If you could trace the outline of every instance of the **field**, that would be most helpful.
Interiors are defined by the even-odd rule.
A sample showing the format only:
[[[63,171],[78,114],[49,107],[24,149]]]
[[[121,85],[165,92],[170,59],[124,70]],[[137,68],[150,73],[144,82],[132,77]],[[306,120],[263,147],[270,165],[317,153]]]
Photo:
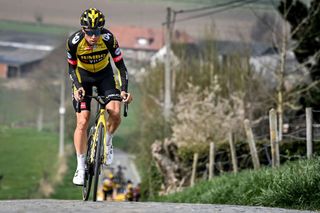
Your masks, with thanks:
[[[1,164],[0,174],[3,178],[0,181],[0,199],[21,199],[41,197],[39,193],[40,181],[43,177],[49,182],[55,173],[56,173],[58,164],[58,134],[43,132],[40,133],[33,129],[12,129],[4,126],[0,126],[0,166]]]
[[[221,0],[212,1],[208,0],[189,0],[185,1],[163,0],[153,0],[149,1],[143,0],[120,0],[100,1],[96,0],[88,1],[84,1],[70,0],[66,1],[58,0],[54,1],[36,0],[31,0],[26,3],[16,0],[7,1],[5,0],[0,0],[1,7],[0,20],[10,20],[37,23],[52,24],[60,26],[75,27],[79,27],[79,17],[82,11],[90,7],[96,7],[102,10],[105,14],[107,19],[106,26],[118,25],[147,27],[156,28],[163,28],[162,24],[166,19],[166,11],[168,6],[175,10],[185,10],[221,4],[226,2]],[[271,1],[264,0],[261,4],[254,4],[250,7],[234,9],[230,8],[223,12],[216,13],[187,21],[183,21],[175,23],[175,29],[184,30],[196,38],[202,37],[206,28],[214,23],[219,36],[224,39],[232,38],[234,39],[241,34],[246,37],[254,24],[260,18],[255,15],[261,13],[270,12],[276,15],[272,11],[274,6],[269,4],[266,8],[265,3]],[[202,13],[178,14],[176,20],[190,16],[197,15]]]

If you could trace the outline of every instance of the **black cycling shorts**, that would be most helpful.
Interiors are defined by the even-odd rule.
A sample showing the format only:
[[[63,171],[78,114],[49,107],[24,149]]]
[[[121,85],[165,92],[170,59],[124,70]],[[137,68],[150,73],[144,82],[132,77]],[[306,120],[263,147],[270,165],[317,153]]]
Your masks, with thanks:
[[[86,110],[90,111],[91,107],[91,98],[86,97],[86,95],[92,95],[93,87],[94,85],[97,89],[98,96],[99,95],[105,96],[112,95],[119,95],[121,91],[117,89],[115,81],[112,70],[106,70],[108,69],[104,70],[103,70],[96,73],[89,73],[86,71],[78,71],[80,72],[81,80],[81,84],[85,91],[85,96],[83,101],[81,101],[80,105],[80,109],[82,110]],[[77,103],[75,99],[73,94],[76,89],[74,85],[73,84],[73,88],[72,97],[74,110],[76,111]]]
[[[113,189],[107,189],[109,190],[104,191],[106,190],[103,190],[105,198],[110,197],[113,195]]]

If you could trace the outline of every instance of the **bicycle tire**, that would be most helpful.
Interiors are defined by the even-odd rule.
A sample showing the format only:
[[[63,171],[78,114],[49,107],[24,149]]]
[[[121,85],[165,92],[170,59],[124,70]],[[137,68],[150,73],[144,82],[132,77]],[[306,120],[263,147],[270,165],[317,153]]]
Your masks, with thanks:
[[[101,149],[103,142],[103,138],[104,134],[103,130],[103,126],[101,123],[98,128],[98,137],[96,145],[95,161],[94,166],[94,179],[93,196],[93,201],[96,201],[97,199],[97,191],[99,182],[99,178],[101,166],[101,159],[102,161],[101,153]]]
[[[91,186],[92,182],[93,174],[93,167],[91,162],[90,161],[90,156],[92,145],[92,134],[93,134],[92,132],[89,136],[88,142],[88,146],[87,151],[85,163],[85,170],[84,183],[82,188],[82,192],[83,200],[86,201],[87,201],[90,195]]]

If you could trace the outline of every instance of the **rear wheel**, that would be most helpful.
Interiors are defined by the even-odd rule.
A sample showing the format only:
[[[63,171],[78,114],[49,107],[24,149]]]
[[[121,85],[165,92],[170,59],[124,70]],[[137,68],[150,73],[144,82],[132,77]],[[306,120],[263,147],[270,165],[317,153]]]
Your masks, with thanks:
[[[97,199],[97,193],[99,182],[99,177],[101,169],[102,151],[101,147],[102,147],[104,135],[103,129],[103,125],[101,123],[98,128],[98,138],[96,144],[96,151],[94,167],[94,179],[93,196],[93,201],[96,201]]]
[[[92,148],[93,142],[92,140],[93,136],[93,132],[90,132],[89,138],[88,141],[88,146],[86,156],[85,165],[85,169],[84,182],[82,190],[83,200],[86,201],[88,200],[90,193],[91,186],[92,180],[94,174],[93,169],[93,165],[90,161],[90,156]]]

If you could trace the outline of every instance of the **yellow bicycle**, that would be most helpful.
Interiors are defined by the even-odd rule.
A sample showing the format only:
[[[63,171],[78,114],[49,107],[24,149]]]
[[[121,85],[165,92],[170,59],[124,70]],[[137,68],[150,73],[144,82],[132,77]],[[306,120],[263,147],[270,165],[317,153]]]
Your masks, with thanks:
[[[97,201],[97,192],[99,184],[99,176],[101,172],[101,166],[105,163],[107,158],[106,153],[104,150],[107,146],[105,145],[106,141],[105,139],[107,130],[105,114],[106,113],[105,106],[109,101],[113,100],[117,100],[122,101],[122,96],[118,95],[100,96],[87,96],[90,98],[94,99],[98,102],[98,106],[94,125],[90,129],[88,137],[87,151],[86,156],[85,165],[85,169],[84,182],[82,190],[83,200],[87,201],[89,197],[91,188],[92,180],[94,181],[93,188],[93,201]],[[124,117],[127,117],[128,105],[126,102],[124,105]]]

